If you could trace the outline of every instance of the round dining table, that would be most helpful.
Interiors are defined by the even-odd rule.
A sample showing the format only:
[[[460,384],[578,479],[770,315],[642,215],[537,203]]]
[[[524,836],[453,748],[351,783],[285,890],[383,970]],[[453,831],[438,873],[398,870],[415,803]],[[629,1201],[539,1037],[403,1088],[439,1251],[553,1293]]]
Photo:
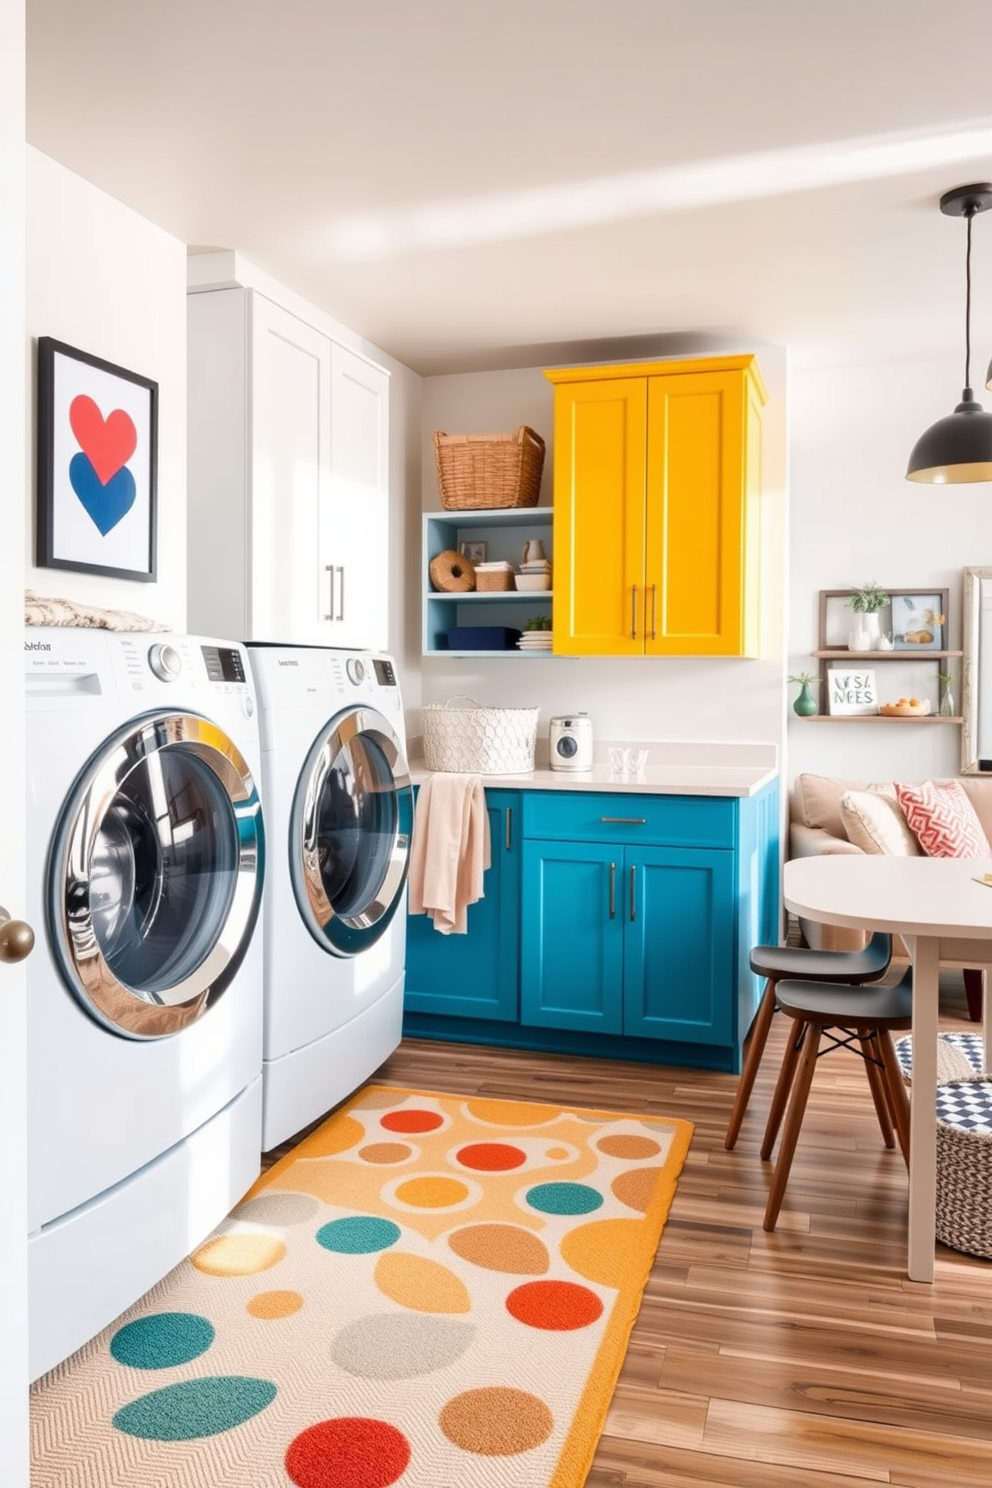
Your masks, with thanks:
[[[936,1102],[939,966],[948,964],[982,969],[987,990],[992,969],[992,860],[871,855],[824,855],[790,860],[784,865],[783,898],[789,911],[814,921],[873,931],[886,931],[903,938],[913,963],[912,1081],[910,1095],[909,1202],[908,1209],[908,1277],[915,1282],[934,1282],[936,1174]],[[987,998],[985,1004],[985,1070],[989,1072],[992,1038]]]

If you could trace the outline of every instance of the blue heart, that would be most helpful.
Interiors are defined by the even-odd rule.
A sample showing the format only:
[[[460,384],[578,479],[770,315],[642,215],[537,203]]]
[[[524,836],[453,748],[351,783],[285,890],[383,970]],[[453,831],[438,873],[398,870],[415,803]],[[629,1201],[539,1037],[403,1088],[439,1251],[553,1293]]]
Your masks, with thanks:
[[[80,502],[102,535],[107,535],[126,515],[134,503],[136,495],[136,484],[131,471],[124,465],[104,486],[100,481],[89,458],[80,451],[70,460],[69,473],[71,485]]]

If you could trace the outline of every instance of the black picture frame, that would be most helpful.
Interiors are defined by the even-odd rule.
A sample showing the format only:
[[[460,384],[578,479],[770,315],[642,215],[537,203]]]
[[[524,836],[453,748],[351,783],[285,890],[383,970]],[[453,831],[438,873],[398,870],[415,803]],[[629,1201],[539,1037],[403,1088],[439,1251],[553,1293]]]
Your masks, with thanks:
[[[158,382],[50,337],[38,338],[36,564],[41,567],[97,574],[148,583],[157,580],[157,488]]]

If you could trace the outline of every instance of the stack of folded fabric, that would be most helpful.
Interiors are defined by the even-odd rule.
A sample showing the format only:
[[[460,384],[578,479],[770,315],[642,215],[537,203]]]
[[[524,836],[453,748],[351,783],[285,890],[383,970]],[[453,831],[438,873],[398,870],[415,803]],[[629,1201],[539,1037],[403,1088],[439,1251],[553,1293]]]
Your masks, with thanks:
[[[494,561],[476,562],[474,565],[476,573],[483,572],[513,572],[513,566],[507,560],[492,560]]]

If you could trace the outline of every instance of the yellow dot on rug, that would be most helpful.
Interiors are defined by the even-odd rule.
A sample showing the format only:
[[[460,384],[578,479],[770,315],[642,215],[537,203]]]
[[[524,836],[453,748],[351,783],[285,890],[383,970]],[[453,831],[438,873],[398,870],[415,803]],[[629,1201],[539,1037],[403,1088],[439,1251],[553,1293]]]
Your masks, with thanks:
[[[546,1158],[550,1160],[562,1160],[567,1159],[573,1155],[568,1149],[557,1147],[552,1147],[547,1150],[546,1154]]]
[[[303,1307],[303,1297],[296,1291],[267,1291],[252,1297],[246,1305],[246,1310],[253,1316],[260,1319],[277,1319],[291,1316]]]
[[[396,1199],[408,1205],[421,1208],[442,1208],[461,1203],[469,1196],[470,1190],[465,1184],[457,1180],[441,1177],[424,1177],[411,1179],[399,1185],[395,1191]]]
[[[283,1259],[287,1252],[286,1244],[275,1237],[259,1233],[243,1233],[222,1236],[208,1241],[192,1255],[192,1263],[197,1269],[210,1275],[225,1276],[249,1275],[268,1269]]]
[[[510,1456],[530,1450],[546,1440],[553,1428],[553,1416],[547,1405],[537,1395],[506,1387],[488,1387],[466,1391],[449,1401],[440,1412],[439,1423],[445,1436],[455,1445],[465,1451],[488,1456]]]
[[[593,1144],[604,1155],[628,1159],[644,1159],[658,1155],[661,1149],[656,1140],[635,1134],[621,1134],[605,1135]]]
[[[488,1100],[470,1100],[465,1107],[467,1114],[479,1121],[489,1124],[512,1126],[540,1126],[548,1124],[559,1117],[561,1108],[544,1104]]]
[[[351,1149],[365,1138],[365,1127],[351,1116],[337,1116],[329,1119],[323,1127],[317,1129],[306,1141],[306,1156],[311,1157],[332,1155]]]
[[[643,1235],[644,1221],[631,1219],[606,1219],[581,1225],[562,1236],[560,1247],[563,1260],[575,1272],[590,1281],[615,1289],[622,1287],[629,1265],[629,1257],[639,1235]]]
[[[428,1258],[392,1251],[382,1255],[376,1264],[374,1275],[375,1282],[381,1292],[400,1305],[416,1311],[442,1314],[465,1313],[471,1310],[471,1298],[463,1282],[448,1268]]]

